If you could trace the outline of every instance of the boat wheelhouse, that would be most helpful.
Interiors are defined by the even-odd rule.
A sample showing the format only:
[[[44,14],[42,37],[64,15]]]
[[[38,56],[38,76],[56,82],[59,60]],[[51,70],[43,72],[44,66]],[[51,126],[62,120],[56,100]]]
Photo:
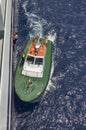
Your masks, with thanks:
[[[30,45],[26,55],[25,61],[23,67],[22,74],[27,76],[34,77],[41,77],[39,78],[43,77],[43,71],[45,60],[45,56],[47,43],[48,41],[47,36],[44,43],[41,43],[41,39],[37,38],[39,37],[37,36],[34,38],[33,39],[31,45]]]

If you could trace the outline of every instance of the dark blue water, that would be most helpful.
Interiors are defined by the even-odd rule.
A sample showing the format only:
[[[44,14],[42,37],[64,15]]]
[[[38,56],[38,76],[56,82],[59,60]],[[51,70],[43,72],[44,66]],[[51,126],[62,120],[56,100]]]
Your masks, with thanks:
[[[18,58],[25,45],[27,38],[34,35],[38,35],[43,36],[47,34],[49,37],[49,39],[53,41],[52,61],[51,76],[49,82],[49,84],[45,92],[38,100],[33,103],[28,104],[22,103],[15,95],[15,114],[14,118],[15,122],[14,125],[14,129],[19,130],[86,130],[86,0],[23,0],[17,0],[17,6],[18,10],[17,19],[17,25],[19,37],[17,44]]]

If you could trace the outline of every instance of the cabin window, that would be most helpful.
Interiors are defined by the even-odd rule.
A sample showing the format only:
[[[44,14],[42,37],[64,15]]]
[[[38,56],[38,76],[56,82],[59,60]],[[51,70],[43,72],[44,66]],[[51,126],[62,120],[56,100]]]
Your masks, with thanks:
[[[27,61],[32,64],[34,63],[34,57],[30,56],[27,56]]]
[[[35,64],[42,65],[43,65],[43,58],[36,58],[35,63]]]

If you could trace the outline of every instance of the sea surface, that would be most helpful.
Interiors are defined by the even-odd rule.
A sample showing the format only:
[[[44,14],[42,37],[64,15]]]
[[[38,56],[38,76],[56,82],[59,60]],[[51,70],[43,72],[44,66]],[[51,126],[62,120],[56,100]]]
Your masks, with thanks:
[[[52,48],[52,64],[50,77],[48,85],[43,95],[39,99],[32,103],[24,103],[19,100],[15,94],[14,101],[14,130],[86,130],[86,0],[16,0],[16,16],[18,35],[19,37],[17,43],[17,62],[28,38],[35,35],[43,36],[48,35],[49,39],[53,41]]]

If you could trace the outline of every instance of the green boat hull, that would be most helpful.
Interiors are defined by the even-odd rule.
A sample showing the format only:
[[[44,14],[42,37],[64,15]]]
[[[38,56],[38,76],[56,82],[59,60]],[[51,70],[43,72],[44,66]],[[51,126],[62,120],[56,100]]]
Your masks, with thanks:
[[[15,85],[15,91],[20,100],[24,101],[25,102],[30,102],[34,100],[40,96],[45,90],[47,86],[49,80],[51,68],[51,63],[52,59],[51,61],[52,57],[51,59],[52,53],[52,42],[48,40],[47,50],[46,51],[45,60],[44,69],[43,76],[42,78],[30,77],[22,75],[22,72],[23,66],[21,66],[21,57],[20,59],[17,66],[15,74],[15,81],[14,79]],[[31,44],[32,40],[30,39],[27,43],[25,47],[24,52],[27,53],[29,45]],[[30,78],[32,82],[31,86],[28,87],[28,81]]]

